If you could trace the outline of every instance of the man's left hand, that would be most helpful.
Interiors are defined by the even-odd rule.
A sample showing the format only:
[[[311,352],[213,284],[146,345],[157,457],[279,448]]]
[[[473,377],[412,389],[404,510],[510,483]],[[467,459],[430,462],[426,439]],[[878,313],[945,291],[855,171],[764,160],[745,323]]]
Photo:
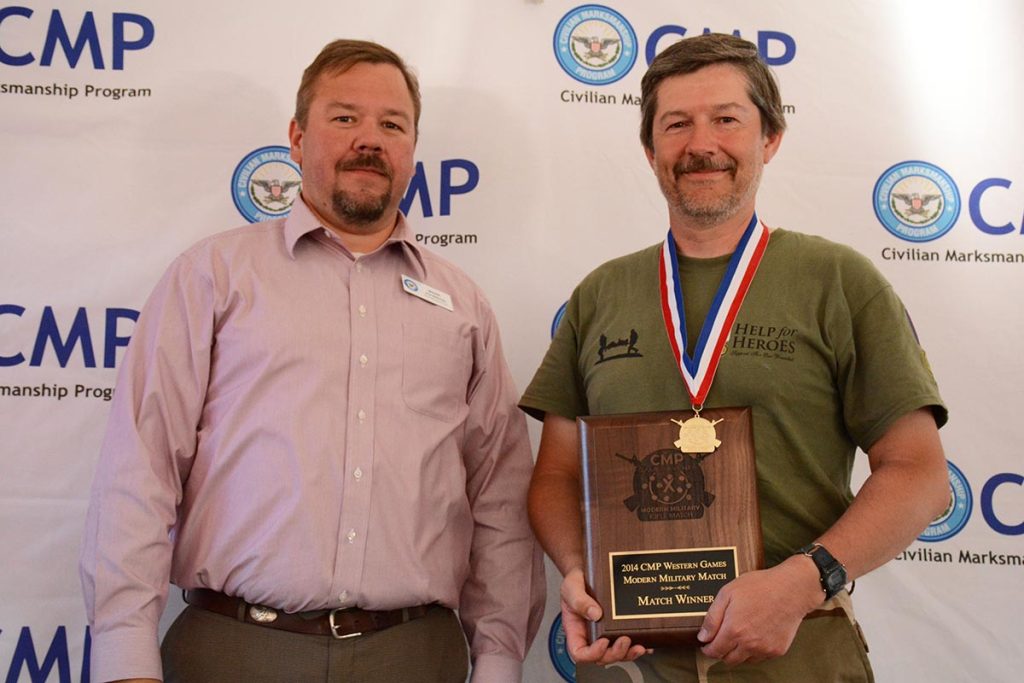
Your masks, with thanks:
[[[824,593],[820,587],[819,572],[811,559],[798,554],[769,569],[745,573],[727,584],[720,590],[704,619],[698,639],[705,644],[702,648],[703,654],[731,665],[747,662],[755,663],[781,656],[789,650],[804,615],[823,603]]]

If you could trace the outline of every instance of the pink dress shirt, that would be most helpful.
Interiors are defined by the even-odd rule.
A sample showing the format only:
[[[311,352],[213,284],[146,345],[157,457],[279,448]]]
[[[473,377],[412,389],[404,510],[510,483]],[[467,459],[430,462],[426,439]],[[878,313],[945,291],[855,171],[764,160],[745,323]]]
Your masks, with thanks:
[[[127,677],[161,677],[157,630],[170,582],[182,588],[205,587],[292,612],[354,605],[366,609],[387,609],[436,602],[458,610],[470,645],[474,681],[519,681],[523,659],[540,622],[545,588],[540,552],[528,526],[524,504],[532,463],[524,417],[516,407],[517,393],[504,360],[494,314],[480,291],[460,269],[414,244],[402,217],[389,241],[370,254],[354,256],[326,232],[302,201],[295,201],[290,217],[233,230],[203,240],[174,261],[144,307],[120,372],[89,507],[80,571],[92,634],[93,681]],[[450,294],[454,312],[403,291],[402,275]]]

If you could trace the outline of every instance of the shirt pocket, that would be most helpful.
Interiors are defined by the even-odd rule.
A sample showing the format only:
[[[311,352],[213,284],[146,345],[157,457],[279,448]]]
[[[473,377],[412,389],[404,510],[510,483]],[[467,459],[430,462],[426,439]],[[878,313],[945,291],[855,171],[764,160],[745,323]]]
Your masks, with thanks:
[[[454,421],[465,404],[472,364],[468,337],[463,336],[459,330],[412,323],[403,323],[403,359],[402,392],[405,405],[416,412],[446,422]]]

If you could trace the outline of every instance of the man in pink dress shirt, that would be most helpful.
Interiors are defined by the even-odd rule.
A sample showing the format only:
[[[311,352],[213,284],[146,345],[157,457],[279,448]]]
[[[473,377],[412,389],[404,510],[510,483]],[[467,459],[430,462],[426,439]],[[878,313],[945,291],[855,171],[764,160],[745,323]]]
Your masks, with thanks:
[[[146,303],[120,374],[88,512],[80,572],[92,634],[93,681],[144,679],[191,681],[464,681],[471,665],[473,681],[519,681],[524,658],[541,618],[544,588],[540,555],[525,518],[525,496],[533,460],[491,308],[478,288],[456,266],[417,246],[398,207],[413,171],[421,100],[416,79],[396,54],[374,43],[341,39],[327,45],[303,75],[289,132],[292,157],[303,169],[303,191],[288,217],[213,235],[177,257]],[[185,589],[188,605],[159,645],[157,631],[170,583]]]

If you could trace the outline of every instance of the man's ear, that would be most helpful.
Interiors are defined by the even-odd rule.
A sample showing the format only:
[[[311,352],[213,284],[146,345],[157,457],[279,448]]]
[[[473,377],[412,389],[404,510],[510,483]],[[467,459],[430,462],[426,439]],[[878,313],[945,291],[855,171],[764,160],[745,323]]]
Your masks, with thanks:
[[[302,163],[302,140],[304,132],[298,122],[293,118],[289,125],[288,135],[290,143],[290,158],[294,161],[301,167]]]
[[[775,155],[780,147],[784,132],[780,131],[772,135],[765,136],[764,151],[764,156],[763,161],[767,164]]]
[[[642,146],[650,167],[654,171],[654,153],[652,149],[643,144]]]

